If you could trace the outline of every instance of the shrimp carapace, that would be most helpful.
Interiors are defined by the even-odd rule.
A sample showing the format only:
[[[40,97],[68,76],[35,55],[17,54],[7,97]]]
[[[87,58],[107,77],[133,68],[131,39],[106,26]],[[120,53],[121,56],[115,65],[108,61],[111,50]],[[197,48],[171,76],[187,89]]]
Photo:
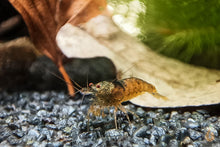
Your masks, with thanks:
[[[85,89],[81,89],[83,93],[87,94],[89,93],[93,95],[94,99],[91,106],[90,107],[88,113],[92,113],[95,115],[100,115],[101,113],[101,109],[108,107],[114,106],[115,108],[114,114],[116,118],[116,113],[117,109],[119,109],[125,113],[127,118],[129,119],[129,118],[124,108],[121,104],[122,102],[130,100],[146,92],[150,93],[151,94],[155,97],[157,98],[161,98],[165,100],[167,100],[167,98],[166,97],[159,94],[154,86],[151,84],[138,78],[126,78],[128,79],[116,80],[112,82],[107,81],[103,81],[96,84],[89,84],[89,87]],[[117,123],[115,118],[115,124],[117,129]]]
[[[119,80],[111,82],[105,81],[100,82],[94,85],[92,85],[90,84],[89,92],[94,93],[95,98],[96,98],[95,103],[106,106],[116,106],[120,104],[125,101],[127,101],[146,92],[150,93],[151,94],[157,98],[161,98],[165,100],[167,99],[167,98],[159,94],[156,89],[153,85],[147,82],[137,78],[126,78],[128,79]]]

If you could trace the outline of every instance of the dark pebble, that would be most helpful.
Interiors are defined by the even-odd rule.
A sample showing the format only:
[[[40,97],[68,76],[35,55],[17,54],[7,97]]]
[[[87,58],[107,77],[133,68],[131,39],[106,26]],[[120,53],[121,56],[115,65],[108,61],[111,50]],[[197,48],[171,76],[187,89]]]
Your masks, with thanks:
[[[170,113],[166,113],[165,115],[164,113],[164,119],[166,120],[170,119]]]
[[[48,147],[62,147],[63,145],[63,143],[61,142],[52,142],[54,143],[49,143],[45,146]]]
[[[183,114],[184,118],[188,118],[191,117],[191,113],[189,112],[184,112]]]
[[[39,137],[40,133],[35,129],[30,129],[32,130],[29,130],[27,135],[31,138],[37,139]]]
[[[140,117],[144,117],[144,116],[146,112],[147,111],[144,111],[140,106],[136,111],[135,113]]]
[[[206,114],[208,114],[208,111],[203,109],[200,109],[196,110],[197,112],[203,115]]]
[[[166,147],[169,143],[172,137],[169,135],[163,135],[162,137],[161,135],[160,142],[164,144],[163,146],[166,145]]]
[[[4,126],[0,126],[0,142],[1,142],[8,138],[12,133],[10,130],[9,128],[8,130],[8,128]]]
[[[7,140],[9,143],[9,144],[14,146],[19,145],[22,143],[22,140],[17,138],[18,137],[12,136],[11,136],[7,138]]]
[[[189,129],[189,135],[192,140],[197,140],[202,137],[202,133],[199,132],[191,129]]]
[[[176,132],[176,139],[181,141],[184,140],[188,135],[189,137],[189,133],[187,129],[185,128],[179,128],[181,129],[177,129]]]
[[[146,144],[143,138],[135,137],[133,137],[132,140],[133,143],[137,146],[145,145]],[[148,143],[149,145],[149,142]]]
[[[147,146],[148,145],[150,144],[150,140],[148,138],[144,138],[144,142]]]
[[[45,127],[49,128],[47,129],[57,130],[57,126],[53,124],[46,124]]]
[[[209,118],[208,117],[208,121],[212,122],[213,123],[217,121],[218,119],[218,118],[214,116]]]
[[[0,114],[0,118],[4,118],[8,116],[8,113],[4,112],[6,111],[1,111]]]
[[[105,132],[105,137],[109,138],[113,138],[118,139],[122,136],[123,136],[124,132],[121,130],[112,129]]]
[[[133,136],[138,137],[142,137],[143,138],[147,136],[147,135],[146,131],[150,128],[146,126],[144,126],[138,129],[134,132]]]
[[[170,147],[178,147],[179,145],[178,141],[175,139],[171,139],[168,145]]]
[[[153,124],[153,119],[150,117],[148,117],[145,122],[146,126],[148,124]]]
[[[151,135],[150,138],[150,145],[155,146],[156,146],[157,142],[156,137],[153,135]]]
[[[42,142],[42,141],[47,139],[47,136],[44,134],[40,134],[40,135],[37,139],[37,141]]]
[[[159,137],[158,138],[162,136],[163,135],[165,135],[165,130],[161,127],[157,127],[155,125],[152,129],[152,135]]]
[[[151,111],[150,111],[146,113],[146,116],[152,118],[156,118],[157,114],[155,112]]]
[[[40,125],[41,123],[40,117],[39,119],[37,116],[33,116],[31,117],[30,117],[29,121],[28,119],[29,124],[36,125]]]
[[[43,135],[46,135],[48,141],[51,141],[52,139],[53,134],[54,136],[54,131],[52,130],[46,129],[48,128],[43,128],[40,133]]]
[[[45,92],[44,94],[43,92],[40,96],[40,100],[45,101],[50,101],[51,97],[50,96],[50,92]]]
[[[18,129],[14,131],[13,130],[13,135],[14,135],[19,138],[22,138],[25,134],[25,132],[19,129]]]
[[[8,127],[12,130],[15,130],[20,128],[20,125],[14,122],[15,123],[8,123]]]
[[[41,108],[42,109],[44,109],[48,111],[52,111],[53,109],[53,104],[47,102],[43,102]]]
[[[194,120],[195,119],[189,118],[185,124],[183,125],[187,128],[194,129],[199,127],[199,123]]]

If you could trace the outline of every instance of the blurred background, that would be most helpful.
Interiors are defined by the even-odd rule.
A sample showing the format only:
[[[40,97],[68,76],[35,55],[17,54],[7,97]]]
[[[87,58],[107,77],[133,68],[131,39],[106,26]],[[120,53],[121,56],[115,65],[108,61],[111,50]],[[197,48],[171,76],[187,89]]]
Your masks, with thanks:
[[[139,39],[153,50],[169,57],[175,58],[184,62],[196,65],[204,66],[210,68],[220,69],[220,25],[220,0],[214,0],[210,1],[204,0],[171,0],[167,1],[163,0],[108,0],[109,7],[113,12],[113,20],[119,25],[121,29],[130,34],[139,38]],[[27,29],[21,17],[8,2],[8,0],[0,0],[0,42],[10,40],[19,36],[24,36],[28,35]]]
[[[137,37],[152,49],[162,54],[182,61],[187,63],[204,66],[210,68],[220,69],[220,24],[220,0],[214,0],[210,1],[204,0],[155,0],[109,0],[109,4],[114,10],[114,14],[113,18],[115,22],[121,25],[122,29]]]

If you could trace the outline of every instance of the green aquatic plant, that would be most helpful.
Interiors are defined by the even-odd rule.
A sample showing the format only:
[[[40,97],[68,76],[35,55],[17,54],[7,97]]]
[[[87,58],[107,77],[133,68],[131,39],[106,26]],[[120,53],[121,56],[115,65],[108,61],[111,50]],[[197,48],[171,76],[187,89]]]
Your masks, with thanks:
[[[139,12],[138,17],[137,23],[137,27],[140,28],[140,34],[138,35],[139,39],[149,46],[154,50],[167,56],[175,58],[188,63],[205,66],[207,67],[220,69],[220,14],[220,1],[218,0],[206,1],[208,0],[138,0],[143,5],[144,11]],[[128,4],[131,1],[121,0],[120,3]],[[110,0],[117,5],[118,0]]]

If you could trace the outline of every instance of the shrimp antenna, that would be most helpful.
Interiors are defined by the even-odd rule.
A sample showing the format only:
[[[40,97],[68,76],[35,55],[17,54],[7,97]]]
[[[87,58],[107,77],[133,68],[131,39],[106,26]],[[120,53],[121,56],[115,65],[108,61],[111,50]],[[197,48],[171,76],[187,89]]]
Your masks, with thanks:
[[[124,74],[130,70],[135,66],[135,63],[132,63],[134,64],[130,64],[132,65],[127,69],[121,72],[123,73],[120,74]]]
[[[135,64],[134,62],[131,66],[123,71],[120,70],[120,68],[117,72],[117,75],[115,79],[111,81],[113,82],[114,81],[118,81],[116,80],[121,79],[121,75],[125,74],[127,72],[135,66]]]
[[[88,71],[86,75],[87,76],[86,79],[87,80],[86,89],[88,89]],[[83,94],[82,99],[80,106],[81,106],[84,100],[85,96],[85,94]]]
[[[47,70],[49,73],[61,80],[68,84],[72,84],[65,81],[65,80],[56,74],[48,70]],[[81,90],[80,89],[75,87],[74,88],[78,91],[74,94],[79,93],[77,92]],[[78,86],[80,85],[71,79],[72,83],[73,81],[75,85],[76,84]],[[81,87],[80,86],[80,88],[81,88]]]

